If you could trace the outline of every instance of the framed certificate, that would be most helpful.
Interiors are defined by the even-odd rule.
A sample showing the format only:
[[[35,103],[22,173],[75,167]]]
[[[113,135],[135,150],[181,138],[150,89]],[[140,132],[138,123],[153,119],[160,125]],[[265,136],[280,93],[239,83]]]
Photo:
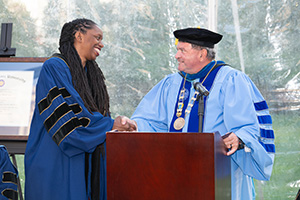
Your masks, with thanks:
[[[33,113],[35,100],[35,88],[43,62],[48,58],[0,58],[0,135],[24,136],[28,136],[29,132],[30,124]]]

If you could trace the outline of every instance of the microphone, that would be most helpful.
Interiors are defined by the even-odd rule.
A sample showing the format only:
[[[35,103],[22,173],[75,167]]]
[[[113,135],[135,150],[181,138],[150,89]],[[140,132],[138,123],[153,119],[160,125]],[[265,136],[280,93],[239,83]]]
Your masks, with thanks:
[[[200,93],[200,95],[208,96],[209,95],[209,91],[199,82],[195,82],[194,85],[194,89]]]

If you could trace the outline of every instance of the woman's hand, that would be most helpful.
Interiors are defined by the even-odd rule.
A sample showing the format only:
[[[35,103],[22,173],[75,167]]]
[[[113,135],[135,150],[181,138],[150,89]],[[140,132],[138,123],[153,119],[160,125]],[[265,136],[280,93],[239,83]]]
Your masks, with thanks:
[[[124,116],[117,116],[119,117],[115,118],[114,123],[112,130],[125,131],[137,131],[137,125],[135,121],[129,119],[128,117]]]

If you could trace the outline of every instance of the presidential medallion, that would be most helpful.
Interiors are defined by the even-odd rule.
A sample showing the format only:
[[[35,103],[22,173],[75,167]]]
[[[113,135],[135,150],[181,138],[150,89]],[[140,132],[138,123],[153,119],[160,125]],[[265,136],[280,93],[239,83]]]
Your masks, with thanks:
[[[181,117],[180,117],[176,119],[174,123],[174,129],[176,130],[180,130],[184,127],[185,123],[185,119]]]

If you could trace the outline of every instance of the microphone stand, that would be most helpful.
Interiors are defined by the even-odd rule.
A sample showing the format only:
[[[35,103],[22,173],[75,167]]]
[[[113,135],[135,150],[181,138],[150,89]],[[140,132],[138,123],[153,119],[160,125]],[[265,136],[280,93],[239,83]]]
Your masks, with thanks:
[[[209,91],[201,84],[203,83],[197,82],[195,83],[194,84],[194,89],[199,92],[199,93],[196,99],[197,100],[199,101],[198,111],[199,121],[199,127],[198,129],[199,133],[202,132],[203,126],[204,108],[204,97],[202,96],[207,96],[209,95]]]
[[[198,132],[200,133],[202,132],[203,124],[204,108],[204,101],[203,94],[199,94],[197,98],[199,102],[198,111],[199,121],[199,125]]]

